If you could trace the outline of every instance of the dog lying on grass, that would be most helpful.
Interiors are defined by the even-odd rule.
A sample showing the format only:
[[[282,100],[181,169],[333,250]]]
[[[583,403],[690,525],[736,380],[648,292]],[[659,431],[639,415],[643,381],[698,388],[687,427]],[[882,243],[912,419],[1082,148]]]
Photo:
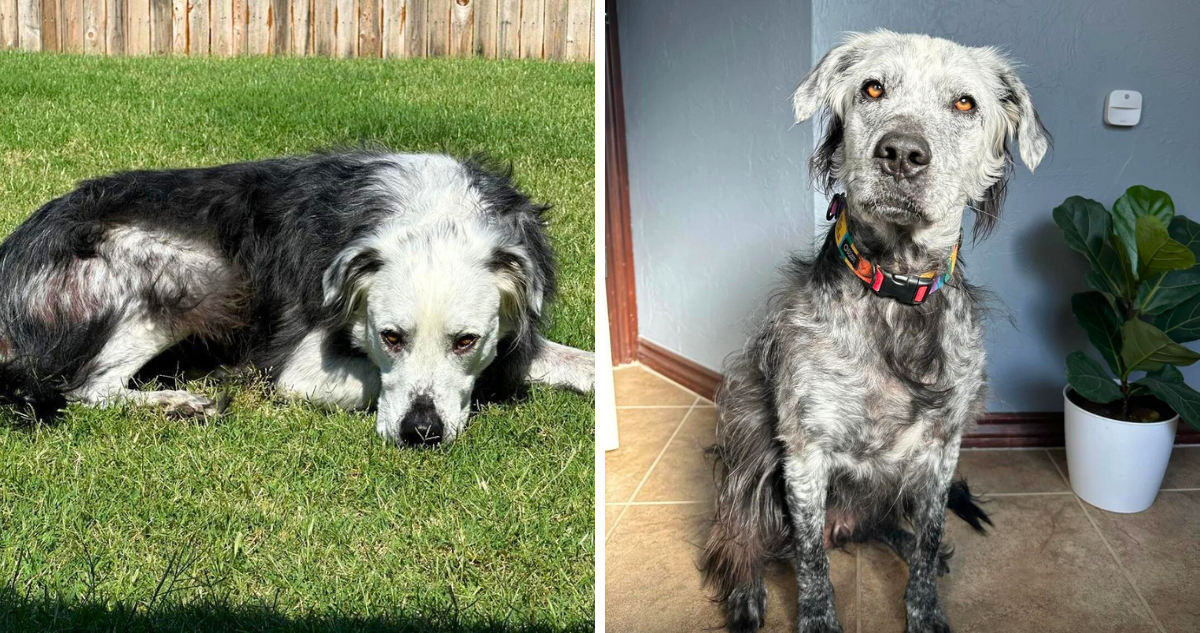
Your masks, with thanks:
[[[260,161],[198,169],[126,172],[89,181],[41,208],[0,245],[0,401],[49,416],[71,401],[101,407],[122,401],[160,407],[179,415],[212,415],[219,407],[210,397],[181,391],[132,390],[131,380],[150,360],[182,343],[200,343],[221,351],[222,361],[259,367],[278,388],[323,404],[349,409],[377,408],[377,432],[394,443],[428,445],[451,441],[465,428],[472,399],[508,397],[527,381],[586,391],[594,386],[594,354],[548,342],[539,332],[544,307],[555,293],[555,268],[542,217],[548,207],[532,203],[504,173],[478,160],[457,160],[448,156],[357,152]]]
[[[795,260],[785,269],[786,282],[743,352],[729,363],[717,399],[720,415],[715,452],[719,460],[715,520],[702,563],[706,582],[715,589],[730,631],[758,631],[765,619],[764,565],[775,560],[793,561],[799,582],[798,632],[839,632],[825,548],[875,538],[893,547],[910,565],[906,605],[908,633],[938,633],[950,630],[937,598],[936,581],[949,555],[942,541],[947,506],[980,530],[987,517],[973,501],[964,481],[954,481],[963,431],[983,412],[986,398],[985,354],[980,294],[965,279],[958,259],[964,206],[976,210],[976,237],[987,235],[999,215],[1011,162],[1008,140],[1019,140],[1022,160],[1032,171],[1047,150],[1049,139],[1013,66],[992,48],[967,48],[945,40],[882,31],[853,35],[826,55],[793,94],[797,122],[827,110],[827,128],[810,165],[813,179],[829,194],[840,187],[828,214],[835,222],[814,260]]]

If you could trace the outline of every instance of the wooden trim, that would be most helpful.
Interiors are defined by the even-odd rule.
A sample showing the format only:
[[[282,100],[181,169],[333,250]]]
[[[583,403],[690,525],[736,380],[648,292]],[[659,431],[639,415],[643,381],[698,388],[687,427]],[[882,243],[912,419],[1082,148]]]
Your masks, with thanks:
[[[719,373],[645,339],[640,339],[637,354],[637,361],[705,398],[711,400],[714,396],[721,379]]]
[[[963,438],[963,448],[1005,448],[1064,447],[1063,412],[1050,412],[997,412],[985,414]],[[722,377],[719,373],[645,339],[640,339],[637,360],[657,372],[705,398],[712,400]],[[1200,433],[1180,422],[1176,436],[1176,444],[1200,444]]]
[[[625,124],[616,13],[611,5],[607,10],[605,27],[606,53],[605,129],[606,133],[605,176],[606,185],[605,222],[605,262],[606,284],[613,363],[619,365],[631,362],[639,356],[637,311],[625,138]]]

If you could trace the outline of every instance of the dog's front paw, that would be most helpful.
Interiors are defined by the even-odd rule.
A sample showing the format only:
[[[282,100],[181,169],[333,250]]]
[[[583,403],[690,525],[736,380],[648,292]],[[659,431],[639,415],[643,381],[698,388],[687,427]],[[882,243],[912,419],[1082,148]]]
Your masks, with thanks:
[[[823,617],[814,618],[800,617],[797,629],[798,633],[843,633],[840,625],[833,613]]]
[[[755,586],[738,588],[732,592],[726,603],[727,630],[731,633],[755,633],[761,629],[765,622],[766,600],[766,587],[759,584]]]
[[[907,624],[906,633],[952,633],[945,617],[939,610],[931,613],[917,617],[909,616]]]

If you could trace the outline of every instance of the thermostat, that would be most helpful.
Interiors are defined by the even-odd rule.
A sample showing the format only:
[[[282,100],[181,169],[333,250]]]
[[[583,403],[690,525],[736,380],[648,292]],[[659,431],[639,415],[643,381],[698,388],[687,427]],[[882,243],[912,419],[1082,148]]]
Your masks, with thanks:
[[[1134,126],[1139,122],[1142,108],[1142,96],[1140,92],[1128,90],[1114,90],[1106,97],[1104,123],[1115,126]]]

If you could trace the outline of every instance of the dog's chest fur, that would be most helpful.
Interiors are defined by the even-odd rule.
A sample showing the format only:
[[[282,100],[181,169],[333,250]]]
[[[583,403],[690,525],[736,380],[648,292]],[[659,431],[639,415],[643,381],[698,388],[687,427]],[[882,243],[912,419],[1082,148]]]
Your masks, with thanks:
[[[798,409],[802,415],[781,416],[781,425],[794,424],[801,428],[781,428],[780,438],[792,438],[788,450],[799,450],[812,441],[829,457],[833,471],[857,480],[897,481],[945,467],[946,458],[956,458],[958,441],[966,426],[981,412],[985,393],[985,353],[973,289],[960,276],[919,306],[910,306],[869,293],[861,281],[829,265],[845,266],[839,261],[820,257],[809,268],[793,270],[800,287],[788,294],[779,325],[790,334],[775,338],[781,355],[779,367],[789,378],[779,382],[778,403]]]

